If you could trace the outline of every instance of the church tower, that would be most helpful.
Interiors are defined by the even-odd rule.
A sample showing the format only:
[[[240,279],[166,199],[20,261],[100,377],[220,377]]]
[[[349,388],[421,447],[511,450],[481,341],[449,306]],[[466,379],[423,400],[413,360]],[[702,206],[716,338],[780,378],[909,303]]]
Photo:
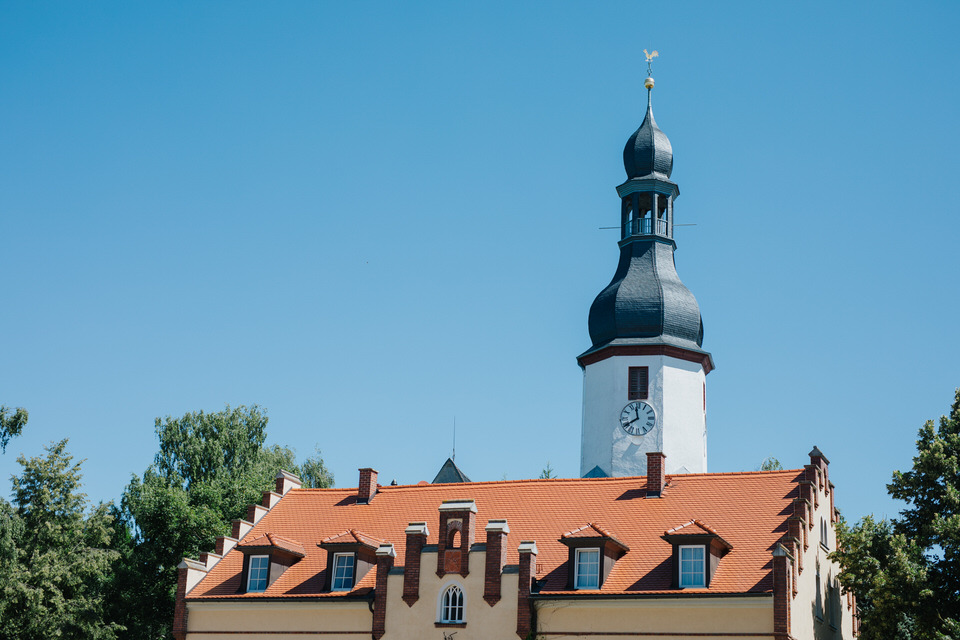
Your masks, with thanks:
[[[581,473],[582,477],[646,475],[648,452],[663,452],[667,473],[707,472],[705,375],[714,367],[710,354],[702,349],[703,328],[697,300],[681,281],[675,269],[674,204],[680,189],[671,179],[673,155],[671,144],[654,120],[652,108],[653,77],[645,80],[648,96],[646,115],[640,127],[627,141],[623,154],[627,180],[616,188],[620,198],[620,258],[613,280],[594,300],[589,315],[590,348],[577,358],[584,373]]]

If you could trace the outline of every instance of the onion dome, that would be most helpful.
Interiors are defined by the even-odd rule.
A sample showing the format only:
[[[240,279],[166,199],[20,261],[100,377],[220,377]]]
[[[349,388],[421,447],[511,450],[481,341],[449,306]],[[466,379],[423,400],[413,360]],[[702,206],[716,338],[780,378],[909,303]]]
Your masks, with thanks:
[[[665,134],[658,128],[653,115],[651,98],[653,85],[653,78],[647,78],[645,84],[648,90],[648,103],[645,117],[640,127],[631,135],[626,144],[623,153],[623,160],[628,179],[643,177],[652,174],[662,178],[669,178],[672,172],[673,164],[673,155],[671,143]]]
[[[610,284],[597,296],[590,309],[589,318],[589,329],[593,350],[609,344],[655,344],[668,345],[699,352],[704,337],[699,307],[695,297],[681,281],[676,271],[672,244],[651,240],[630,243],[622,246],[618,268]]]

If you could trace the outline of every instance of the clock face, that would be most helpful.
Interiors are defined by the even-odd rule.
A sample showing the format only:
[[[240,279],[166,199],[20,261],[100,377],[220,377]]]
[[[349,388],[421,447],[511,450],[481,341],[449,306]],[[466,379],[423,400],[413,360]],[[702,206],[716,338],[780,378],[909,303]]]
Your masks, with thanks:
[[[620,425],[623,430],[630,435],[635,436],[642,436],[649,432],[656,425],[656,414],[653,408],[645,402],[637,401],[628,403],[621,412],[620,417]]]

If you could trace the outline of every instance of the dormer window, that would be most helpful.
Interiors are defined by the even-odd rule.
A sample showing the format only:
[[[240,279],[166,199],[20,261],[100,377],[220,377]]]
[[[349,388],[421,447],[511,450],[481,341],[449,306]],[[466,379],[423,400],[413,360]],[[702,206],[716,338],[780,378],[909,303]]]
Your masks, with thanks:
[[[332,591],[348,591],[353,588],[354,582],[355,554],[351,553],[334,553]]]
[[[264,592],[268,584],[269,564],[269,556],[263,555],[261,556],[250,556],[249,562],[247,588],[247,592]]]
[[[694,520],[664,532],[662,538],[673,546],[673,581],[673,587],[683,589],[705,589],[710,587],[710,582],[721,560],[733,547],[714,530],[699,520]]]
[[[611,533],[595,523],[589,523],[583,527],[564,533],[559,541],[568,547],[568,575],[567,588],[571,590],[599,590],[615,564],[629,549],[625,544],[615,538]]]
[[[325,579],[325,591],[352,591],[376,564],[376,551],[382,541],[352,529],[324,539],[317,544],[327,552]]]
[[[600,548],[583,548],[575,550],[575,583],[574,585],[576,589],[595,589],[599,588],[600,569]]]
[[[705,546],[699,545],[681,545],[679,548],[680,568],[679,583],[680,588],[704,588],[706,583],[705,572]]]
[[[305,556],[304,549],[299,542],[268,532],[245,541],[237,545],[237,549],[245,556],[241,576],[241,591],[247,593],[265,593],[271,586],[287,569]]]

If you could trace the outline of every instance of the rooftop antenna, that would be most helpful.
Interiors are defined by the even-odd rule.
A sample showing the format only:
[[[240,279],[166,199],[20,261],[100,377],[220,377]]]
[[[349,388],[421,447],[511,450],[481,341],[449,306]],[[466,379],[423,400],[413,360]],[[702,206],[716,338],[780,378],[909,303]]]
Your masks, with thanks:
[[[456,418],[454,415],[453,428],[453,443],[452,456],[451,460],[455,462],[455,457],[456,435]]]

